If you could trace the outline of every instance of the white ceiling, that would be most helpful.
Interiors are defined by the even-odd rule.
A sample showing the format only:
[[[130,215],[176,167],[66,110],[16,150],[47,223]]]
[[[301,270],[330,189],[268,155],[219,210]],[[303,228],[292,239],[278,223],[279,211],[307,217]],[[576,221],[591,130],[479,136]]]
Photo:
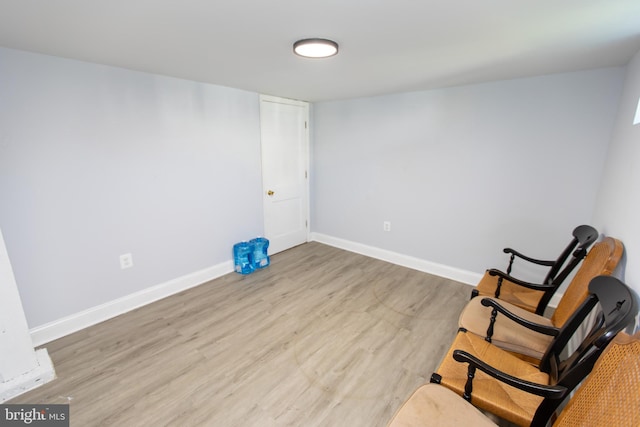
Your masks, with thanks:
[[[270,0],[0,0],[0,46],[37,52],[309,101],[331,100],[417,90],[625,64],[640,48],[640,0]],[[326,59],[303,59],[292,54],[292,45],[298,38],[328,37],[340,43],[339,55]]]

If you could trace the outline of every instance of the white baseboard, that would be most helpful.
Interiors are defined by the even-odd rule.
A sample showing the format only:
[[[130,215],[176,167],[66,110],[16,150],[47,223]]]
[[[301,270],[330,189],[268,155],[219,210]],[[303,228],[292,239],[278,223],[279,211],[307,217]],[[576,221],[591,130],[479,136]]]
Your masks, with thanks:
[[[388,262],[460,282],[474,287],[480,280],[484,273],[480,274],[436,263],[363,244],[318,233],[311,233],[311,240]],[[549,306],[555,308],[563,295],[557,292],[550,301]]]
[[[125,313],[145,305],[207,282],[234,271],[232,261],[228,261],[169,281],[54,321],[29,329],[33,345],[37,347],[64,336]],[[309,239],[325,244],[409,268],[457,281],[468,285],[475,286],[483,275],[374,247],[318,233],[311,233]],[[557,293],[551,300],[550,306],[556,307],[562,295]]]
[[[29,329],[34,346],[40,346],[48,342],[125,313],[145,305],[199,285],[234,271],[232,260],[189,274],[117,299],[34,328]]]
[[[46,349],[40,349],[35,352],[36,354],[37,366],[33,369],[8,381],[0,383],[0,404],[38,387],[54,379],[55,377],[55,371],[51,360]]]
[[[483,275],[472,272],[436,263],[371,246],[334,237],[319,233],[311,233],[311,240],[360,254],[392,263],[398,265],[435,275],[467,284],[473,286],[477,284]]]

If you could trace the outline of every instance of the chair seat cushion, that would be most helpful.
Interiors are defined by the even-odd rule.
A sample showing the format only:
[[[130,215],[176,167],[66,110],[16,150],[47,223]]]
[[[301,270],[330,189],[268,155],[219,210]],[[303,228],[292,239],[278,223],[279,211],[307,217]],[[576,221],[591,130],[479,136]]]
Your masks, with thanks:
[[[495,424],[471,404],[445,387],[435,384],[425,384],[416,390],[402,406],[388,425],[388,427],[428,427],[432,426],[445,427],[473,426],[478,427],[495,427]]]
[[[477,335],[470,333],[459,332],[456,336],[444,359],[436,372],[442,377],[441,384],[462,396],[467,379],[468,364],[458,362],[453,359],[453,352],[457,349],[465,351],[497,369],[505,373],[527,381],[545,385],[549,385],[549,376],[532,365],[489,343]],[[524,426],[528,426],[543,398],[512,387],[497,380],[477,369],[473,383],[473,390],[471,396],[471,402],[474,406],[488,411],[513,423]]]
[[[502,314],[498,312],[494,326],[494,332],[490,341],[495,345],[506,350],[531,357],[538,361],[542,358],[553,338],[552,336],[542,334],[531,330],[512,321]],[[459,327],[484,338],[487,334],[487,328],[489,327],[492,308],[483,306],[480,301],[485,297],[474,297],[465,307],[462,311],[459,318]],[[510,312],[532,322],[546,326],[553,326],[552,320],[527,311],[501,300],[495,300]]]
[[[528,311],[535,312],[539,302],[545,292],[522,287],[507,280],[503,280],[499,299],[511,303]],[[478,292],[480,296],[494,297],[497,286],[498,276],[491,276],[487,270],[482,278],[475,288]]]

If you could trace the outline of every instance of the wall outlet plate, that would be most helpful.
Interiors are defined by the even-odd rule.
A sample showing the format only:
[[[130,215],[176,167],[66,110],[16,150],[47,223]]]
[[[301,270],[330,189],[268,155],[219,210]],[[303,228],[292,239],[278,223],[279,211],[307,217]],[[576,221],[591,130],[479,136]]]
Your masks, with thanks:
[[[126,253],[128,254],[124,254],[120,255],[120,263],[121,269],[124,269],[129,268],[133,266],[132,254],[130,253]]]

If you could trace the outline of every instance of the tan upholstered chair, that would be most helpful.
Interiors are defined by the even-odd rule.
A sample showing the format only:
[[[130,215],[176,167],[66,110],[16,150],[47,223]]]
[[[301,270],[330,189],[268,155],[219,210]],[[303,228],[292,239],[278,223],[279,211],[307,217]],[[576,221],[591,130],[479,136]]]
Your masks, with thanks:
[[[589,283],[589,296],[574,315],[578,317],[597,308],[598,318],[594,326],[577,349],[567,356],[564,352],[568,341],[575,331],[565,328],[555,337],[537,368],[531,364],[501,349],[472,333],[459,332],[442,362],[431,378],[431,382],[439,383],[467,399],[474,405],[520,426],[528,426],[549,418],[556,409],[562,396],[576,387],[592,369],[594,363],[606,346],[616,334],[635,322],[638,308],[635,294],[622,282],[611,276],[598,276]]]
[[[565,292],[552,316],[548,318],[527,311],[501,300],[480,297],[472,299],[463,310],[459,318],[459,327],[467,331],[483,337],[497,346],[509,351],[526,356],[533,363],[537,363],[543,356],[553,338],[566,323],[583,301],[587,298],[589,282],[596,276],[612,274],[622,258],[624,250],[622,242],[610,237],[606,237],[592,247]]]
[[[487,270],[483,277],[472,292],[472,297],[483,296],[498,298],[531,312],[542,314],[557,289],[585,256],[589,247],[598,239],[598,231],[589,225],[580,225],[573,230],[573,238],[565,249],[555,261],[540,260],[529,257],[511,248],[505,248],[503,252],[511,254],[509,263],[505,273],[496,269]],[[512,268],[516,257],[532,264],[549,267],[547,274],[543,280],[538,283],[534,283],[521,280],[511,275]]]
[[[592,371],[573,396],[553,424],[554,427],[576,427],[580,426],[601,427],[640,427],[640,331],[633,336],[621,332],[608,346],[597,361]],[[435,384],[426,384],[417,389],[395,414],[388,427],[447,427],[470,426],[476,427],[495,426],[493,422],[468,402],[445,387]],[[553,415],[547,419],[541,419],[535,425],[545,426]],[[564,399],[568,391],[564,391],[558,399]]]

